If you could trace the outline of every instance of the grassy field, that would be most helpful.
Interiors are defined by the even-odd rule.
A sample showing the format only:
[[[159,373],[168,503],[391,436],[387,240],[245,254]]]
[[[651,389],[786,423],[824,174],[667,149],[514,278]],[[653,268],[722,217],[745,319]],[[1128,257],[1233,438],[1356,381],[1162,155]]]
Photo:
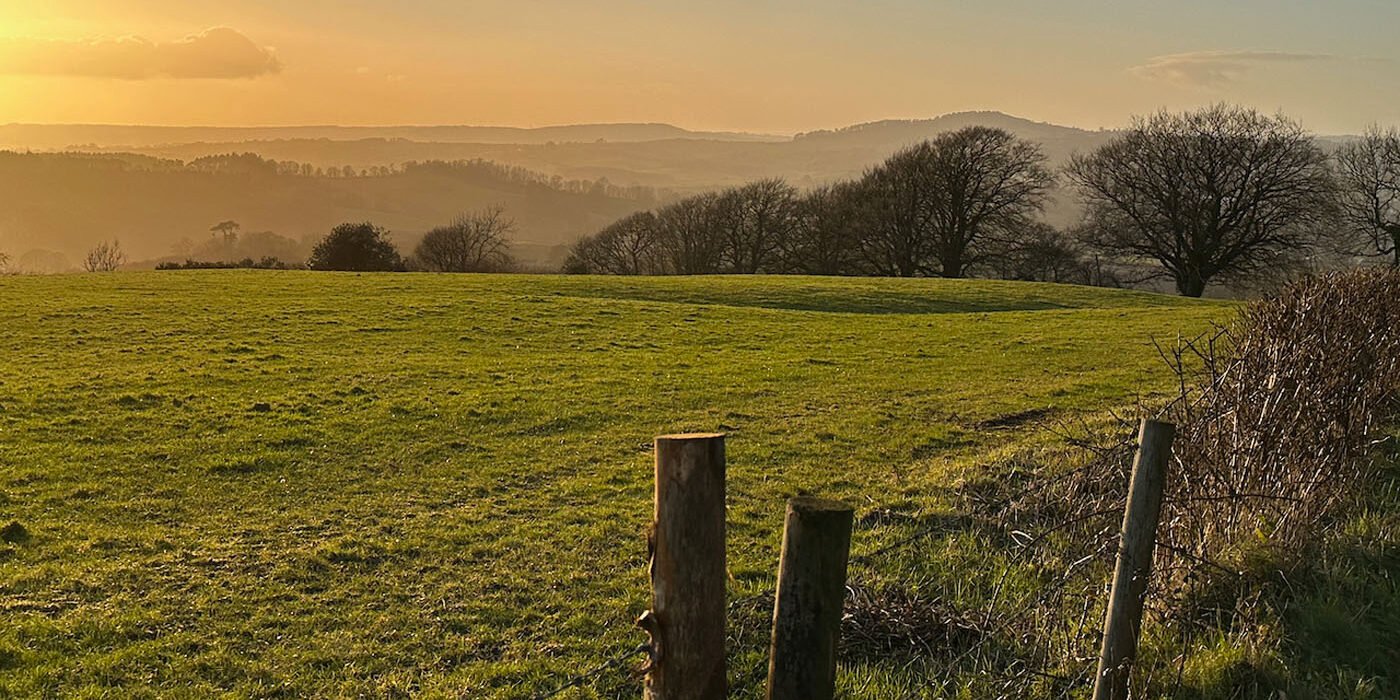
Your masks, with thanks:
[[[1021,422],[1122,408],[1168,388],[1171,378],[1149,341],[1199,332],[1229,315],[1231,306],[1147,294],[1023,283],[767,278],[652,279],[224,272],[0,278],[0,523],[19,522],[28,533],[0,551],[0,697],[262,697],[357,696],[528,697],[642,639],[630,622],[648,603],[643,530],[650,515],[652,435],[685,430],[728,431],[731,595],[744,596],[772,588],[785,497],[804,492],[849,499],[859,512],[939,513],[947,486],[1000,455],[1054,438]],[[976,552],[951,549],[853,567],[852,575],[956,596],[981,575]],[[841,691],[851,698],[918,697],[919,680],[906,667],[873,659],[842,668]],[[858,556],[906,535],[900,520],[861,517],[853,548]],[[737,696],[754,697],[757,684],[745,674],[763,643],[740,639],[731,664]],[[632,697],[639,685],[616,671],[566,697]]]

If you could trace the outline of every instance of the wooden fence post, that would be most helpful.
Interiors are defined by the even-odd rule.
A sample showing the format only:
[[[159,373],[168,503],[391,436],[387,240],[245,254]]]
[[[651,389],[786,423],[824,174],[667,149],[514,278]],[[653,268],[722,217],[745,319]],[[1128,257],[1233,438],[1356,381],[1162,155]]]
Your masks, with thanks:
[[[854,509],[842,503],[810,498],[793,498],[788,503],[774,613],[767,694],[768,700],[831,700],[835,690],[836,659],[845,592],[846,577]]]
[[[723,434],[688,434],[657,437],[655,441],[655,511],[650,540],[651,557],[650,568],[653,593],[652,610],[638,622],[651,634],[651,663],[645,683],[644,697],[653,700],[724,700],[727,690],[725,657],[726,577],[725,540],[725,455]]]
[[[1144,419],[1140,429],[1138,450],[1131,479],[1117,560],[1103,630],[1102,645],[1093,696],[1093,700],[1126,700],[1140,629],[1145,597],[1153,558],[1167,469],[1176,427],[1172,424]]]

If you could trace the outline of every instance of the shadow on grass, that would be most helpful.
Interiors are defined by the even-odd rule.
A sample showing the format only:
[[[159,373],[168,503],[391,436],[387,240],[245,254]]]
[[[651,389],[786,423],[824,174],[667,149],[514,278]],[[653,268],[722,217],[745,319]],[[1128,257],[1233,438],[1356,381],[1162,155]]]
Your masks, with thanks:
[[[1182,306],[1196,302],[1178,297],[1144,292],[1044,283],[977,280],[858,278],[819,278],[788,276],[708,276],[704,277],[632,278],[564,278],[565,289],[555,292],[566,296],[726,307],[761,308],[778,310],[859,314],[936,314],[1104,308]]]

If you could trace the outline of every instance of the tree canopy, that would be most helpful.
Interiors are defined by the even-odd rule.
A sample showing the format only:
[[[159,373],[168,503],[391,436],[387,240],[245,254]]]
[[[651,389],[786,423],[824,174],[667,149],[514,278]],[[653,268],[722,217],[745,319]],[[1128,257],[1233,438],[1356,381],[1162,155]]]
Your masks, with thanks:
[[[1339,183],[1339,203],[1342,214],[1354,233],[1358,234],[1365,246],[1360,252],[1367,255],[1390,256],[1392,265],[1400,266],[1400,129],[1383,130],[1373,127],[1360,140],[1342,145],[1336,154]]]
[[[1325,155],[1299,124],[1281,116],[1266,116],[1249,109],[1220,105],[1180,114],[1162,112],[1141,120],[1092,153],[1076,156],[1066,170],[1086,204],[1086,229],[1091,244],[1107,253],[1152,262],[1171,277],[1181,295],[1201,296],[1208,284],[1222,278],[1239,278],[1278,268],[1308,252],[1332,209],[1333,184]]]
[[[354,271],[400,271],[406,267],[396,247],[387,239],[387,231],[369,222],[359,223],[346,223],[337,226],[316,245],[308,262],[310,268],[316,270]]]
[[[427,270],[439,272],[488,272],[505,271],[513,266],[507,237],[514,229],[513,221],[505,217],[502,208],[493,207],[479,212],[459,215],[448,225],[435,228],[428,232],[415,249],[414,258]]]

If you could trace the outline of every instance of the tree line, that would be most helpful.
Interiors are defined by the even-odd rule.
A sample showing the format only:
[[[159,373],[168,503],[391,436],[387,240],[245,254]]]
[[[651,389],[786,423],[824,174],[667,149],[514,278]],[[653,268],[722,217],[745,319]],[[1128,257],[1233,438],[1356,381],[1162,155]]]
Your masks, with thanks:
[[[129,153],[91,153],[76,151],[49,153],[20,152],[0,149],[0,161],[30,160],[56,171],[195,173],[210,175],[239,175],[255,178],[293,177],[334,179],[379,178],[398,176],[434,176],[492,186],[504,184],[543,188],[571,194],[611,198],[642,202],[657,202],[672,195],[669,191],[641,185],[615,185],[605,177],[595,179],[571,179],[479,158],[451,160],[413,160],[387,165],[377,165],[357,168],[349,165],[320,165],[292,160],[276,160],[251,152],[234,152],[202,156],[188,161]]]
[[[402,255],[388,237],[388,231],[369,222],[340,224],[316,244],[307,262],[307,267],[314,270],[365,271],[502,272],[514,270],[517,264],[509,252],[508,239],[515,226],[498,206],[476,212],[459,215],[448,224],[434,228],[425,234],[409,256]]]
[[[389,231],[371,222],[345,223],[336,226],[316,243],[305,263],[293,262],[276,255],[240,256],[232,253],[241,249],[240,224],[232,220],[220,222],[209,228],[214,237],[198,250],[216,252],[203,257],[189,256],[183,261],[165,261],[156,265],[157,270],[251,269],[393,272],[419,271],[463,273],[478,272],[507,272],[517,270],[517,263],[509,251],[509,238],[514,230],[514,222],[506,217],[502,207],[490,207],[479,211],[459,215],[450,222],[426,232],[409,255],[403,254],[389,237]],[[122,267],[128,259],[118,240],[102,242],[90,250],[84,261],[83,269],[88,272],[113,272]],[[265,231],[248,236],[265,245],[268,241],[295,244],[290,240]],[[0,253],[0,273],[9,259]]]
[[[1076,155],[1059,173],[1050,168],[1040,147],[1000,129],[972,126],[904,148],[856,179],[803,192],[777,178],[687,198],[654,210],[630,215],[577,242],[567,260],[565,272],[626,275],[752,273],[956,277],[978,276],[1116,286],[1164,277],[1183,295],[1200,296],[1208,285],[1281,277],[1322,257],[1381,256],[1400,266],[1400,132],[1375,128],[1329,153],[1293,119],[1217,104],[1197,111],[1142,116],[1095,151]],[[1062,230],[1039,220],[1055,186],[1067,183],[1083,204],[1082,221]]]
[[[298,161],[269,159],[250,152],[202,156],[182,165],[179,161],[162,161],[169,168],[204,173],[341,179],[428,175],[495,184],[506,183],[530,187],[542,187],[573,194],[650,202],[657,201],[663,194],[650,187],[614,185],[606,179],[566,179],[558,175],[548,175],[524,168],[481,159],[409,161],[397,164],[368,166],[357,169],[351,166],[320,166]]]

